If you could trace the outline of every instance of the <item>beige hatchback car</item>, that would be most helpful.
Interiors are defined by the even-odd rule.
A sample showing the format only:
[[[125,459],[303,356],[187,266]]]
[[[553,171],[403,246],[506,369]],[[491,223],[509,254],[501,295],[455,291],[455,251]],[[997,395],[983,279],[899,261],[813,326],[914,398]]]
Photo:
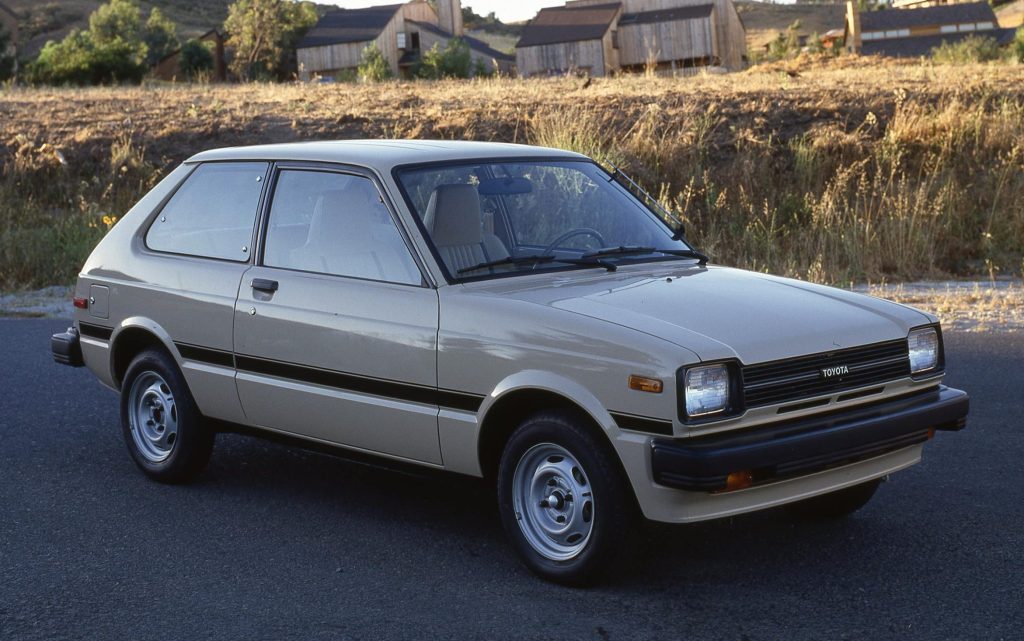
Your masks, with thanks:
[[[837,516],[855,511],[872,497],[881,479],[920,460],[923,445],[938,430],[961,430],[968,412],[968,395],[940,384],[945,370],[938,319],[914,309],[836,289],[713,265],[685,242],[679,223],[622,175],[573,152],[514,145],[423,141],[348,141],[222,149],[199,154],[178,167],[122,218],[91,254],[76,285],[74,327],[51,339],[58,362],[86,366],[121,398],[122,431],[132,458],[147,475],[162,482],[188,482],[205,468],[218,431],[237,429],[494,480],[501,519],[513,546],[531,569],[551,581],[591,583],[627,554],[641,518],[672,523],[702,521],[791,503],[806,515]]]

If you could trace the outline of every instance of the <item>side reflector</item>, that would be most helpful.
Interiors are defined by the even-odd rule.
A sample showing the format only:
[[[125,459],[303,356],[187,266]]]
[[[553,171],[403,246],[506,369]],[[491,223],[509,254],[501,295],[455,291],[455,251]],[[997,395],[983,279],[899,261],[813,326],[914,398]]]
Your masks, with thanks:
[[[652,393],[661,393],[663,390],[663,382],[659,379],[648,378],[635,375],[629,376],[629,388],[638,391]]]
[[[749,471],[742,471],[729,474],[726,481],[726,491],[730,491],[747,488],[751,486],[753,482],[753,474]]]
[[[74,307],[80,309],[87,309],[88,305],[88,299],[83,297],[73,297],[73,303]]]

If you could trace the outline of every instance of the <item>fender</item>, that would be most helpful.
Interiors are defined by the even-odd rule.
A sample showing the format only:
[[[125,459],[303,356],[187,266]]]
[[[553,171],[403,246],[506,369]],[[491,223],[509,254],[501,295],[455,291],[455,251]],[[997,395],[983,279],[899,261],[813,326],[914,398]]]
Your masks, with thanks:
[[[577,382],[562,375],[543,370],[524,370],[508,376],[499,382],[484,400],[476,413],[445,409],[440,410],[438,421],[440,444],[445,468],[451,471],[479,477],[483,475],[479,451],[482,428],[492,410],[511,394],[522,391],[542,391],[557,395],[576,405],[586,412],[614,444],[623,434],[612,417],[592,392]]]
[[[140,316],[132,316],[125,319],[114,328],[110,341],[109,370],[110,380],[116,382],[115,370],[116,372],[115,362],[118,340],[124,331],[132,329],[141,329],[154,336],[171,355],[180,369],[183,365],[183,360],[179,351],[167,331],[155,321],[149,318]]]

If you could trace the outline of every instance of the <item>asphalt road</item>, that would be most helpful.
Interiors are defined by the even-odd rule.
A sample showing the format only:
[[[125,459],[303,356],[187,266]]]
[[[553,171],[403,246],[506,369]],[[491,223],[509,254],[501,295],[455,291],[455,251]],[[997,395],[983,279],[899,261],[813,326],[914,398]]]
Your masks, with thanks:
[[[862,512],[840,523],[808,524],[774,511],[701,525],[654,528],[634,571],[603,587],[579,591],[542,583],[520,566],[505,543],[488,487],[465,479],[400,474],[240,436],[220,436],[211,466],[198,483],[183,487],[162,486],[144,479],[127,457],[118,428],[117,399],[87,373],[51,363],[47,338],[66,324],[48,320],[0,320],[3,363],[0,373],[0,639],[323,639],[448,638],[820,640],[841,639],[1024,639],[1024,373],[1024,333],[947,335],[948,382],[973,394],[969,429],[957,434],[941,434],[927,446],[923,463],[894,477]]]

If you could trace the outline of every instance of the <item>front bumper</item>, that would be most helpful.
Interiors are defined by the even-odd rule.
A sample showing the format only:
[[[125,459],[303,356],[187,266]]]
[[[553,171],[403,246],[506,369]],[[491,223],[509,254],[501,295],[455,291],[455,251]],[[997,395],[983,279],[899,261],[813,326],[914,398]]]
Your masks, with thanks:
[[[652,439],[651,463],[655,482],[670,488],[693,491],[714,492],[726,489],[730,473],[750,473],[756,485],[812,473],[833,467],[867,459],[924,442],[930,438],[933,430],[959,430],[965,427],[970,400],[965,392],[943,386],[932,389],[847,410],[774,424],[766,427],[683,440],[669,439]]]

